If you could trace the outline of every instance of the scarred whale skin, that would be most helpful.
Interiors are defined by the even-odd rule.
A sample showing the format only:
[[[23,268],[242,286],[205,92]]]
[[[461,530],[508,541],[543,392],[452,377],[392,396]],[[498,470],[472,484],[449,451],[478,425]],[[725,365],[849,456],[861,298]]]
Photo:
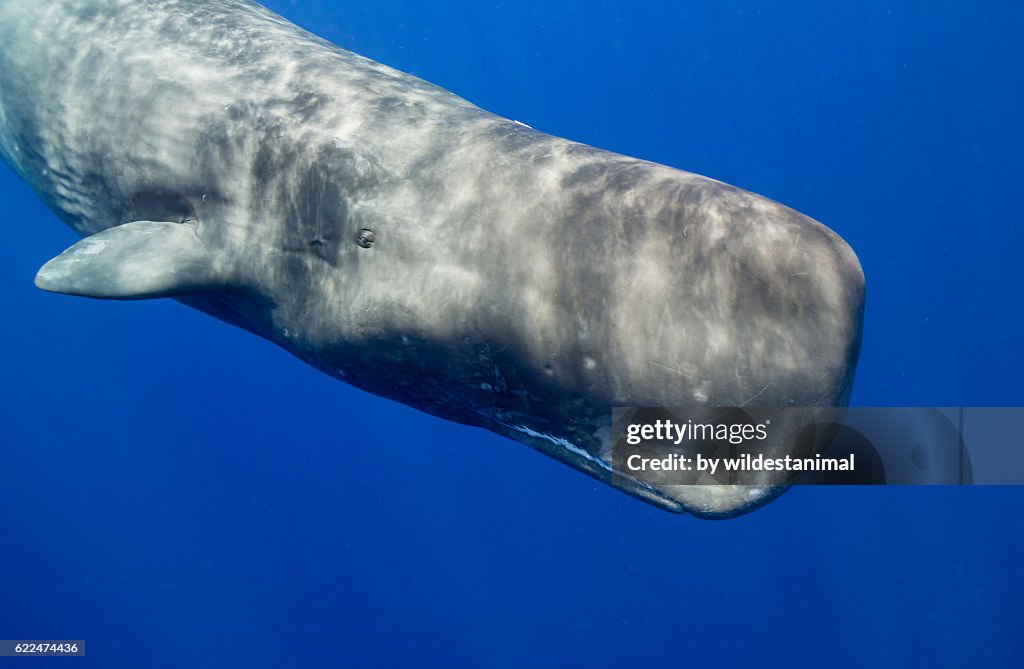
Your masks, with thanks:
[[[610,416],[613,406],[843,406],[848,400],[863,327],[864,278],[856,255],[832,230],[778,203],[705,177],[553,137],[487,112],[436,86],[341,49],[244,0],[0,0],[0,154],[61,218],[85,239],[42,267],[36,283],[46,290],[111,299],[173,298],[267,338],[334,378],[449,420],[486,428],[525,444],[662,508],[709,517],[733,516],[772,499],[778,488],[751,486],[650,486],[611,469]]]

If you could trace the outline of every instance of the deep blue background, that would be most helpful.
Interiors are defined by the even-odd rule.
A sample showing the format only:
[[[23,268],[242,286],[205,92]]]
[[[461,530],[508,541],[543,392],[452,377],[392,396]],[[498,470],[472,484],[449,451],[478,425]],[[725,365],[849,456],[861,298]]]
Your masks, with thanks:
[[[1021,666],[1024,489],[796,489],[757,513],[729,522],[703,522],[654,510],[508,440],[440,421],[333,382],[261,340],[171,302],[107,303],[44,294],[31,286],[36,268],[75,239],[5,167],[0,170],[3,242],[0,246],[4,362],[0,394],[0,638],[86,638],[90,658],[63,663],[103,667],[340,666],[623,666],[658,665]],[[859,252],[869,284],[864,346],[853,400],[860,405],[1024,405],[1022,242],[1024,154],[1024,10],[1018,2],[619,2],[455,2],[278,0],[270,7],[343,46],[441,85],[484,107],[551,133],[712,176],[782,201],[832,226]]]

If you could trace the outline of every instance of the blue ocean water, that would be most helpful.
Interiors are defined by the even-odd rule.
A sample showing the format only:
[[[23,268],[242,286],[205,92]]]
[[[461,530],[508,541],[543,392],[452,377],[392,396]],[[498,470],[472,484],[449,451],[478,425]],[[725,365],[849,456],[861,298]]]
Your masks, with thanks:
[[[1024,490],[1017,488],[797,488],[758,512],[727,522],[700,521],[655,510],[506,439],[432,418],[329,380],[263,341],[170,301],[108,303],[44,294],[31,285],[36,268],[76,239],[8,169],[0,169],[5,238],[0,247],[5,362],[0,389],[0,638],[86,638],[89,657],[52,664],[105,667],[465,666],[470,667],[734,666],[1024,666],[1021,567],[1024,562]],[[1024,174],[1024,6],[1009,1],[711,2],[467,2],[276,0],[269,7],[340,45],[446,87],[485,108],[557,135],[711,176],[787,203],[836,229],[858,252],[869,283],[864,345],[853,400],[858,405],[1024,405],[1024,315],[1022,181]]]

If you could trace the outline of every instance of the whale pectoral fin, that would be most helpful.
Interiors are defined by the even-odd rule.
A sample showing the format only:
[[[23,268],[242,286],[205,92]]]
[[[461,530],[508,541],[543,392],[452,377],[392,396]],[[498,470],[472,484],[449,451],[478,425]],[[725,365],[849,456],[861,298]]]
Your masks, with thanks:
[[[108,229],[83,239],[46,263],[36,275],[35,283],[39,288],[52,292],[106,299],[145,299],[216,291],[225,287],[224,274],[217,255],[212,253],[197,236],[196,227],[189,223],[135,221]]]

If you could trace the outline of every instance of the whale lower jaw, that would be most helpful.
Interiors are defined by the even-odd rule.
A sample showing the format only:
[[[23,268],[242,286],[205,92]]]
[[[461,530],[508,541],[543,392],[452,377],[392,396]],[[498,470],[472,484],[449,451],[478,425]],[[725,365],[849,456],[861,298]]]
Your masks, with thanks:
[[[665,485],[656,487],[615,470],[611,463],[562,438],[540,432],[519,424],[510,424],[491,418],[511,437],[579,470],[603,481],[636,498],[675,513],[687,514],[706,519],[728,519],[756,510],[781,495],[787,488],[780,486],[740,485]]]

